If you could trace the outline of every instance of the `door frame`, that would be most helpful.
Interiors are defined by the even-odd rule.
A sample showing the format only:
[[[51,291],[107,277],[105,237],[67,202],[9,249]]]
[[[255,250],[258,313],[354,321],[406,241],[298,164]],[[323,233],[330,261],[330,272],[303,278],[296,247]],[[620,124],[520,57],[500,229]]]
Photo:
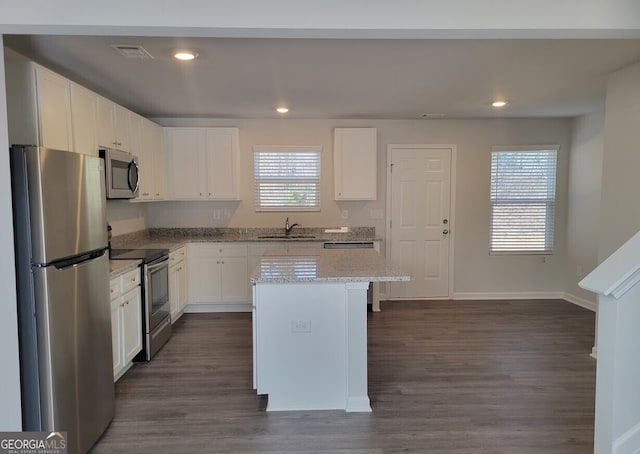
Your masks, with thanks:
[[[392,153],[394,149],[441,149],[445,148],[451,150],[450,175],[450,205],[449,228],[450,232],[449,241],[448,274],[448,294],[446,299],[452,299],[454,292],[454,247],[456,230],[455,218],[456,180],[457,146],[454,144],[387,144],[386,173],[386,203],[385,226],[385,252],[387,265],[391,265],[391,225],[392,191],[391,168]],[[390,298],[388,290],[390,286],[386,285],[385,297]],[[442,298],[430,298],[423,299],[432,300],[437,300]]]

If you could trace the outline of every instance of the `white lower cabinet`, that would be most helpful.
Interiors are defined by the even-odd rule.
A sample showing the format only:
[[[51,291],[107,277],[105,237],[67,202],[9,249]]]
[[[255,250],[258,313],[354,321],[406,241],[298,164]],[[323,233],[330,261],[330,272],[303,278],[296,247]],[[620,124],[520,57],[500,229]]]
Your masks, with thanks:
[[[114,381],[118,380],[132,364],[132,360],[142,349],[142,315],[140,281],[140,270],[137,268],[120,276],[111,279],[110,283],[113,361]]]
[[[186,247],[183,247],[169,254],[169,292],[171,312],[171,320],[173,324],[182,314],[187,303],[187,272]]]
[[[231,311],[235,308],[239,310],[250,310],[250,305],[247,264],[247,244],[211,243],[189,243],[188,248],[187,259],[189,272],[187,278],[188,298],[189,306],[186,311],[193,312],[200,312],[222,310]]]

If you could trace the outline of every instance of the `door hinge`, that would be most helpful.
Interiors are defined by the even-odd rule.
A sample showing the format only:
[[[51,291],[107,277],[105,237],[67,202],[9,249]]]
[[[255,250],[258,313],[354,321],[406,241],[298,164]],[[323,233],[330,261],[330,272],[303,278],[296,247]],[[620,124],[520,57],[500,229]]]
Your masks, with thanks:
[[[390,165],[390,173],[394,172],[393,171],[393,167],[394,165],[392,162]]]

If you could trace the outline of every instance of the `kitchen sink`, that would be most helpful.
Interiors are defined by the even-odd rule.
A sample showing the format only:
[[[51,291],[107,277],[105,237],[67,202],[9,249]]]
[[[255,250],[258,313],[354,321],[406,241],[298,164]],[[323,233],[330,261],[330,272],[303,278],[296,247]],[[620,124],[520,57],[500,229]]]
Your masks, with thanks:
[[[314,239],[317,237],[313,235],[265,235],[263,236],[258,236],[259,239]]]

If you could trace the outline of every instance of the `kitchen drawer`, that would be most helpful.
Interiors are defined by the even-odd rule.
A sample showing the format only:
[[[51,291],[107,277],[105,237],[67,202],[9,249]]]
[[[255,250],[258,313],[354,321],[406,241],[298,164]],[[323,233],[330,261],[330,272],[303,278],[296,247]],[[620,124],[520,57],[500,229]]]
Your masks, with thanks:
[[[247,257],[247,248],[246,244],[238,245],[225,244],[220,246],[219,251],[220,249],[221,256],[226,257],[236,256],[241,257]]]
[[[247,244],[215,243],[190,243],[189,248],[197,255],[202,255],[210,257],[247,257]]]
[[[186,258],[186,247],[181,247],[181,248],[177,250],[170,253],[169,258],[169,262],[170,266],[174,265],[182,261]]]
[[[128,272],[121,276],[122,280],[122,288],[121,293],[125,293],[134,288],[140,285],[140,270],[141,269],[137,268]]]
[[[122,294],[122,276],[117,276],[119,277],[112,278],[110,281],[110,297],[112,301]]]

